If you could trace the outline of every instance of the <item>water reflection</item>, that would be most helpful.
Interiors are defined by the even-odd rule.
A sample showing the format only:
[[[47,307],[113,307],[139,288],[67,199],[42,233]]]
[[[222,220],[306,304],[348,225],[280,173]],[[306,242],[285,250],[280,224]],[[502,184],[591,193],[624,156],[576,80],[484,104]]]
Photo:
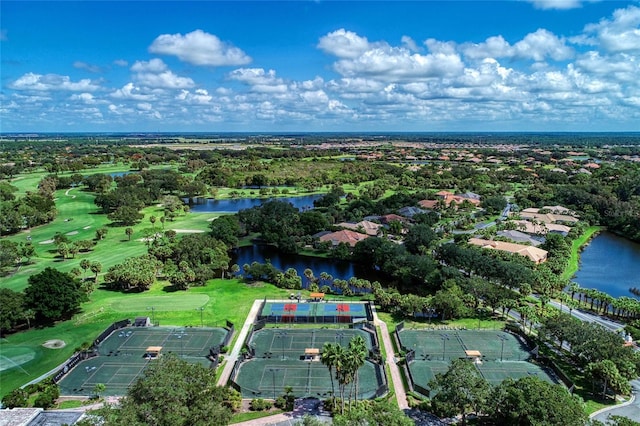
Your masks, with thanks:
[[[614,297],[626,296],[634,297],[628,290],[633,287],[640,287],[640,244],[628,240],[608,232],[603,232],[593,239],[581,254],[579,269],[573,280],[583,288],[594,288],[607,293]]]
[[[299,210],[307,210],[313,208],[313,202],[323,196],[320,193],[315,195],[311,195],[296,197],[260,198],[247,198],[227,199],[217,200],[219,199],[201,198],[202,197],[193,198],[189,204],[191,212],[202,213],[218,212],[231,213],[235,213],[241,210],[259,206],[268,201],[275,200],[287,202],[291,204]],[[189,202],[189,199],[182,199],[186,202]]]

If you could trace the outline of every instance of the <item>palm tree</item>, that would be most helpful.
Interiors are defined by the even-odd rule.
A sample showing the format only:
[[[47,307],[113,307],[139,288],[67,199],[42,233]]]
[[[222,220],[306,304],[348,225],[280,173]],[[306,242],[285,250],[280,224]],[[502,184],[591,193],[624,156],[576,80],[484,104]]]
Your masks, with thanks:
[[[96,261],[97,262],[92,262],[90,268],[93,273],[95,273],[95,281],[97,284],[98,280],[98,275],[99,273],[102,269],[102,265],[100,262]]]
[[[569,289],[572,300],[573,299],[575,294],[578,293],[580,293],[581,288],[579,284],[575,282],[571,282],[569,286]]]
[[[83,280],[84,282],[86,270],[87,271],[90,267],[91,265],[91,261],[88,259],[82,259],[80,262],[80,267],[82,268],[83,272]]]
[[[365,340],[362,336],[356,336],[350,340],[348,347],[348,352],[350,364],[352,368],[353,381],[355,390],[355,397],[356,403],[358,398],[358,370],[365,364],[368,353],[368,351]],[[351,404],[351,396],[350,398],[350,406]]]
[[[333,344],[329,342],[325,342],[323,346],[321,360],[322,364],[326,366],[329,370],[330,377],[331,381],[332,391],[332,396],[333,404],[335,404],[335,390],[333,370],[338,367],[337,366],[340,355],[342,351],[342,347],[337,344]]]
[[[127,235],[129,242],[131,239],[131,237],[134,231],[133,228],[129,227],[128,226],[125,230],[125,234]]]
[[[153,229],[155,229],[155,224],[157,219],[156,216],[152,215],[151,215],[149,219],[152,225]]]
[[[307,279],[307,289],[315,279],[313,271],[309,268],[306,268],[303,273],[303,274]]]

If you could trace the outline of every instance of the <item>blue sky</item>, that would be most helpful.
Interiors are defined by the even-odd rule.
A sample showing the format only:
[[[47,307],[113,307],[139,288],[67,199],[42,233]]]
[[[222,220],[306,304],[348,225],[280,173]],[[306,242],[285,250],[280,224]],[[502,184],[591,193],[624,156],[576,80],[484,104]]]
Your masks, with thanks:
[[[640,131],[640,1],[585,1],[579,0],[354,2],[340,1],[233,1],[140,1],[0,1],[0,132],[229,132],[372,131]]]

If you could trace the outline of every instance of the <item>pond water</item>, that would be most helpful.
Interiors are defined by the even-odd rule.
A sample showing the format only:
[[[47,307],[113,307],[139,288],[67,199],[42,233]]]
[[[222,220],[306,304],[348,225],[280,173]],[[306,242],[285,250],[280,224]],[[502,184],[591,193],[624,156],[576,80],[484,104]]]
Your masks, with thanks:
[[[581,254],[579,269],[572,280],[576,282],[583,288],[594,288],[607,293],[614,297],[626,296],[634,297],[628,290],[633,287],[640,288],[640,244],[628,240],[608,232],[603,232],[593,239]]]
[[[273,200],[277,200],[290,203],[300,210],[307,210],[313,208],[313,202],[323,196],[320,194],[295,197],[261,198],[250,198],[222,199],[220,200],[200,197],[192,199],[192,203],[189,203],[191,212],[202,213],[218,212],[231,213],[235,213],[241,210],[259,206],[268,201]],[[184,199],[186,203],[190,199]]]
[[[231,264],[237,263],[241,269],[244,264],[250,264],[255,261],[261,263],[266,263],[268,259],[274,267],[284,272],[289,268],[294,268],[302,278],[303,286],[306,287],[308,281],[304,275],[304,270],[308,268],[312,270],[315,277],[319,277],[322,272],[330,274],[333,278],[347,280],[354,276],[362,279],[366,279],[372,282],[376,280],[382,282],[382,277],[361,265],[352,262],[290,254],[279,253],[275,248],[265,245],[255,245],[248,247],[242,247],[236,250],[231,256]]]

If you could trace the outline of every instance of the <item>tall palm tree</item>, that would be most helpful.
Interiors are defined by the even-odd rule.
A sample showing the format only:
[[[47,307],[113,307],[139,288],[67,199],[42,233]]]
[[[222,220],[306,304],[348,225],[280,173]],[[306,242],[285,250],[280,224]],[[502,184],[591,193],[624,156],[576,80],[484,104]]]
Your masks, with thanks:
[[[355,390],[355,397],[356,403],[358,396],[358,371],[366,362],[368,351],[365,340],[362,336],[356,336],[350,340],[348,347],[349,360],[352,368],[353,381]]]
[[[321,359],[322,364],[328,367],[331,381],[332,391],[332,396],[333,402],[335,405],[335,392],[334,377],[333,370],[337,367],[339,355],[342,350],[341,345],[335,344],[328,342],[323,345]]]

